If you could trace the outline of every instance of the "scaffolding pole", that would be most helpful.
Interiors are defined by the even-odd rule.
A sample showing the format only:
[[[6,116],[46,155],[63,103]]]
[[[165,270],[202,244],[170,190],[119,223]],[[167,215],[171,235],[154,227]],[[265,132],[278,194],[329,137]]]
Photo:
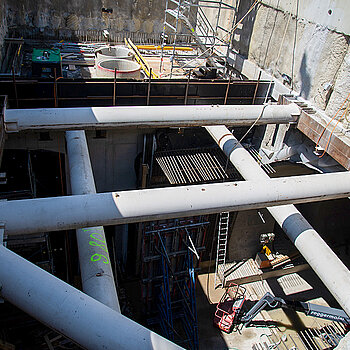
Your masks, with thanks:
[[[64,282],[21,257],[0,245],[0,293],[3,298],[30,315],[59,333],[71,339],[85,349],[93,350],[166,349],[173,350],[182,348],[131,320]]]
[[[21,234],[63,230],[104,225],[110,225],[159,220],[217,213],[225,211],[234,211],[263,208],[268,206],[295,203],[303,203],[331,199],[350,197],[350,172],[298,176],[293,177],[221,183],[126,191],[81,195],[46,198],[5,201],[0,201],[0,220],[4,225],[7,234]]]
[[[166,106],[98,107],[58,108],[24,109],[6,109],[4,117],[6,132],[15,132],[29,130],[62,130],[83,129],[133,127],[143,128],[150,127],[167,127],[174,126],[179,127],[209,125],[222,124],[240,126],[250,125],[255,121],[257,125],[296,122],[300,112],[299,106],[293,104],[287,105],[208,105]]]
[[[77,229],[76,233],[83,290],[85,293],[116,311],[120,312],[120,308],[117,295],[111,263],[108,251],[104,229],[102,226]],[[72,194],[76,195],[81,194],[91,194],[96,193],[95,184],[90,160],[85,131],[81,130],[77,131],[66,131],[67,153],[69,163],[70,179]],[[99,259],[101,253],[104,255],[105,259]]]
[[[350,272],[346,267],[295,207],[294,205],[282,205],[267,208],[276,221],[295,245],[300,252],[312,268],[348,315],[350,315]],[[251,156],[225,126],[207,126],[206,129],[230,160],[235,167],[247,181],[260,180],[262,185],[269,177],[260,167]],[[344,178],[339,181],[344,184],[348,181]],[[344,172],[343,174],[350,174],[350,172]],[[325,173],[320,176],[325,176]]]

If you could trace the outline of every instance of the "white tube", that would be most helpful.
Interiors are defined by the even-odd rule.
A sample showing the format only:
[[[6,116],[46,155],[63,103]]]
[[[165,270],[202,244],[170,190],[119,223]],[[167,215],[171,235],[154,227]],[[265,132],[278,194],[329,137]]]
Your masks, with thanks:
[[[142,127],[162,127],[175,126],[179,127],[205,125],[223,124],[230,125],[251,125],[261,115],[257,124],[280,123],[295,122],[300,114],[299,108],[294,104],[287,105],[269,105],[265,106],[257,105],[207,105],[185,106],[157,106],[105,107],[59,108],[29,109],[6,109],[4,119],[6,132],[16,132],[26,130],[42,130],[59,129],[63,130],[97,128]]]
[[[303,256],[312,268],[348,315],[350,316],[350,272],[346,267],[295,207],[294,205],[282,205],[267,208],[276,221],[292,241]],[[225,126],[209,126],[205,128],[228,157],[235,167],[245,179],[249,181],[256,180],[266,181],[269,177],[261,168]],[[342,172],[345,176],[341,181],[343,184],[348,183],[347,177],[350,172]],[[325,173],[320,176],[325,176]]]
[[[174,350],[182,348],[131,320],[64,282],[0,245],[0,289],[2,297],[33,317],[87,349],[92,350],[104,350],[157,349],[161,350],[166,349]]]
[[[329,174],[307,175],[294,177],[270,179],[259,181],[246,181],[152,189],[139,190],[60,197],[6,201],[0,201],[0,222],[4,222],[6,234],[55,231],[85,227],[147,221],[231,211],[263,208],[267,206],[291,203],[299,203],[347,197],[350,195],[350,172],[341,172]]]
[[[102,226],[94,227],[76,230],[81,276],[83,291],[90,296],[101,302],[116,311],[120,312],[120,308],[119,304],[109,255],[104,230]],[[77,131],[66,131],[67,150],[67,154],[69,162],[70,179],[72,194],[92,194],[96,192],[87,143],[84,131],[81,130]],[[93,261],[94,257],[102,252],[106,257],[106,261],[99,260]]]

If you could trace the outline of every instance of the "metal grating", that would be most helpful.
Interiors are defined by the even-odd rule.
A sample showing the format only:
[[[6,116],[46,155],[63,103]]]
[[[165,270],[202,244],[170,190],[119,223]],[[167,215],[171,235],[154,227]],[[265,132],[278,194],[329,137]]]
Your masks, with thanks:
[[[210,182],[225,181],[238,179],[236,173],[233,167],[222,152],[218,149],[209,149],[191,149],[170,151],[158,152],[154,155],[157,163],[168,180],[172,184],[186,184]]]

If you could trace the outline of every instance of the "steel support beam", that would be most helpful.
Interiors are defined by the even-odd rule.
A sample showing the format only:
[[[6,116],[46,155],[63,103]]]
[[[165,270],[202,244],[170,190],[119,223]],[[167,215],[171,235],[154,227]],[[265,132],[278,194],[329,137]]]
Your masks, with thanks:
[[[294,205],[282,205],[267,208],[276,221],[295,245],[300,252],[312,268],[348,315],[350,315],[350,272],[342,262],[301,214]],[[269,177],[225,126],[209,126],[205,128],[228,157],[235,167],[247,181],[260,180],[262,185]],[[345,177],[339,180],[343,185],[348,181],[346,178],[350,172],[344,172]],[[321,174],[322,178],[329,174]]]
[[[222,212],[262,208],[273,205],[279,205],[289,203],[300,203],[347,197],[350,195],[350,172],[345,172],[328,174],[308,175],[294,177],[210,184],[115,192],[47,198],[6,201],[0,201],[0,222],[4,222],[6,234],[18,234],[53,231],[78,228],[139,222],[191,216]]]
[[[182,348],[131,320],[64,282],[2,246],[0,244],[0,293],[3,298],[54,330],[73,340],[85,349],[93,350],[140,349],[165,349],[176,350]]]
[[[179,127],[209,125],[221,124],[241,126],[250,125],[260,116],[257,125],[272,123],[283,123],[296,122],[300,112],[299,108],[294,104],[287,105],[214,105],[176,106],[163,106],[99,107],[65,108],[23,109],[6,109],[4,119],[6,132],[15,132],[27,130],[63,130],[78,129],[136,127]]]
[[[83,291],[90,296],[101,302],[116,311],[120,312],[120,308],[115,285],[113,273],[111,266],[104,229],[102,226],[78,229],[77,228],[76,233],[79,256],[80,267]],[[67,153],[69,164],[70,179],[72,194],[94,194],[96,191],[87,143],[85,133],[82,129],[78,131],[66,131]],[[101,254],[105,255],[106,259],[98,259]]]

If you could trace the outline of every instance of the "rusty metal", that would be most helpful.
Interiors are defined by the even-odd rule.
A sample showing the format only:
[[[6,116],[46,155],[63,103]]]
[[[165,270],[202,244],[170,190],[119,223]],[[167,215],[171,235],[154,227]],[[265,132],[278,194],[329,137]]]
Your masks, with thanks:
[[[188,97],[189,86],[190,82],[191,74],[191,69],[189,72],[187,81],[186,86],[185,95],[184,104],[187,105]]]
[[[229,91],[231,82],[231,76],[230,74],[229,79],[227,85],[226,91],[225,94],[224,103],[222,104],[226,105]]]
[[[256,83],[254,94],[252,102],[252,104],[255,104],[256,97],[258,89],[261,76],[262,71],[260,69],[258,79]]]

